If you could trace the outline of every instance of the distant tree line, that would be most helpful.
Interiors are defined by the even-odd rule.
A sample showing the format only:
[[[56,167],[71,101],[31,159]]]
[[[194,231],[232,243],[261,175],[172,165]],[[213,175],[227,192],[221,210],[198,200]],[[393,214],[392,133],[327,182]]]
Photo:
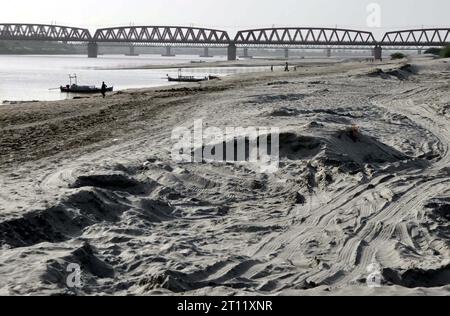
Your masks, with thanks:
[[[449,58],[450,56],[450,45],[447,46],[443,48],[431,48],[425,51],[426,54],[430,54],[442,57],[443,58]]]
[[[56,42],[51,42],[29,41],[0,41],[0,54],[76,54],[77,50],[72,45]]]
[[[425,51],[425,54],[429,54],[441,57],[442,58],[450,58],[450,45],[447,46],[443,48],[430,48]],[[391,54],[391,59],[394,60],[400,59],[407,58],[407,55],[403,53],[399,52],[394,52],[396,53]]]

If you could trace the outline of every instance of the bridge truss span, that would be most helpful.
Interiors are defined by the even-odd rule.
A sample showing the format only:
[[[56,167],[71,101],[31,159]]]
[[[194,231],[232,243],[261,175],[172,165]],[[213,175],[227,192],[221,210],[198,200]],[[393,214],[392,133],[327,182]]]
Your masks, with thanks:
[[[180,45],[185,46],[189,45],[198,46],[206,45],[211,46],[227,46],[230,41],[229,34],[225,31],[211,29],[190,27],[172,26],[132,26],[128,27],[121,27],[98,29],[94,36],[95,42],[110,42],[119,43],[123,42],[130,43],[148,43],[168,45]]]
[[[87,42],[91,41],[92,37],[88,29],[56,25],[32,24],[0,24],[0,40],[33,40],[50,41],[73,42]]]
[[[444,46],[450,44],[450,28],[438,28],[434,29],[421,29],[407,30],[388,32],[385,34],[380,44],[384,46],[402,46],[425,47]]]
[[[304,48],[325,49],[330,53],[332,49],[365,49],[372,47],[375,59],[381,59],[383,49],[416,49],[420,51],[427,47],[442,47],[450,44],[450,28],[437,28],[404,30],[387,32],[381,41],[377,41],[371,32],[358,30],[333,28],[299,27],[265,28],[238,31],[234,38],[230,38],[227,32],[215,29],[186,26],[128,26],[105,28],[98,29],[93,37],[88,29],[56,25],[11,23],[0,23],[0,40],[17,40],[54,41],[70,43],[87,43],[88,49],[88,57],[98,57],[98,47],[99,43],[121,44],[125,43],[130,46],[130,55],[134,55],[134,47],[139,45],[166,46],[167,51],[166,55],[171,57],[170,46],[197,47],[204,47],[205,51],[210,47],[227,47],[229,60],[236,60],[238,47],[247,48],[253,47],[272,48],[284,48],[288,57],[288,48]]]
[[[258,29],[239,31],[236,36],[234,41],[236,45],[243,46],[257,46],[261,47],[282,46],[286,47],[311,45],[318,46],[372,46],[376,44],[376,40],[371,32],[345,29],[319,28],[308,28],[274,28]]]

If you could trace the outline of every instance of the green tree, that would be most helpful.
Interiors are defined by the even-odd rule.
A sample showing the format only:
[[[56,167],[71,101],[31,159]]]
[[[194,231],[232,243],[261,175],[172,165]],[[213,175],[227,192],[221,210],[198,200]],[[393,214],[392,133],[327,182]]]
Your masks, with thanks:
[[[450,56],[450,45],[447,46],[441,50],[441,57],[444,58],[449,58]]]

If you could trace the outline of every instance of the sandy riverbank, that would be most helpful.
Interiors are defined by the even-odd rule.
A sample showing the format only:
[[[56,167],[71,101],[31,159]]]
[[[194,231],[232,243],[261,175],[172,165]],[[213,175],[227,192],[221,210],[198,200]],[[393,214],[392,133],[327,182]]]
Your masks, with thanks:
[[[99,97],[66,101],[0,105],[0,294],[207,294],[324,294],[449,294],[450,252],[449,246],[450,164],[450,67],[449,60],[420,59],[373,65],[360,62],[312,64],[290,73],[270,72],[226,77],[221,80],[180,86],[118,92],[104,100]],[[202,119],[205,124],[223,129],[228,126],[268,126],[280,128],[280,169],[274,174],[259,173],[245,163],[227,164],[177,164],[171,158],[171,132],[177,126],[191,127],[196,119]],[[83,287],[72,289],[67,288],[67,266],[73,262],[81,266]],[[383,287],[374,289],[367,286],[366,279],[374,266],[381,276]]]
[[[265,67],[269,68],[272,66],[280,68],[283,68],[287,61],[291,67],[297,66],[298,67],[323,66],[331,65],[336,63],[340,63],[345,61],[350,62],[355,62],[365,60],[365,58],[292,58],[288,60],[284,58],[245,58],[234,61],[216,61],[183,63],[166,65],[143,65],[108,68],[103,69],[120,69],[124,70],[139,69],[150,69],[154,70],[161,69],[172,69],[213,68],[252,68]]]

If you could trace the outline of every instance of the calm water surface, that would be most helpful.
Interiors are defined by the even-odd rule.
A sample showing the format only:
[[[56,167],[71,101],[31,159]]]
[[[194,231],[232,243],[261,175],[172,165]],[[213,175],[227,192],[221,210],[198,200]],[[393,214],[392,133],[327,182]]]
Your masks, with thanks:
[[[115,91],[130,88],[141,88],[168,85],[166,74],[177,76],[177,69],[145,70],[111,70],[102,68],[124,67],[150,65],[168,65],[184,63],[188,63],[192,60],[202,60],[198,57],[182,55],[174,57],[164,57],[157,55],[127,56],[114,55],[100,56],[96,59],[92,59],[79,55],[47,56],[0,55],[0,102],[5,101],[58,100],[74,97],[71,95],[60,93],[57,87],[68,84],[68,75],[76,73],[78,77],[78,84],[100,86],[103,80],[110,86],[114,86]],[[187,70],[182,74],[199,76],[214,75],[224,75],[258,70],[254,68],[231,67],[233,68],[209,68],[205,69],[197,68]],[[225,60],[225,57],[207,58],[207,61],[218,61]]]

